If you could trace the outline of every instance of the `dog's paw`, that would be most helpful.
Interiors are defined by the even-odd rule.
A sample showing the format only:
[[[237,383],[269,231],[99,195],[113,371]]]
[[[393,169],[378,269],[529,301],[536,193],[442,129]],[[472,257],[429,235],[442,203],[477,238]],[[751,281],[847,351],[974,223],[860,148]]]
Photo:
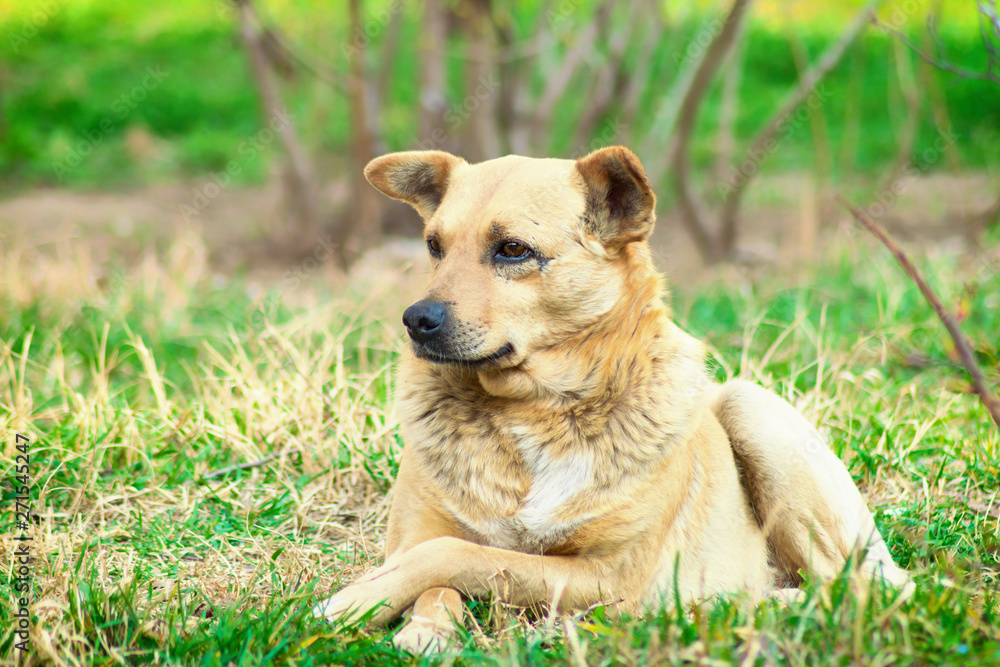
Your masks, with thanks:
[[[455,630],[450,627],[421,622],[417,619],[412,619],[394,635],[392,641],[397,648],[416,655],[440,653],[448,648],[455,638]]]
[[[331,621],[341,618],[348,610],[342,606],[337,596],[333,596],[322,601],[314,605],[312,609],[312,614],[314,618],[324,618]]]
[[[324,618],[331,621],[349,621],[360,618],[371,613],[370,623],[384,622],[391,612],[388,606],[388,596],[375,594],[362,585],[352,585],[344,589],[335,595],[315,605],[312,610],[313,616],[317,618]]]

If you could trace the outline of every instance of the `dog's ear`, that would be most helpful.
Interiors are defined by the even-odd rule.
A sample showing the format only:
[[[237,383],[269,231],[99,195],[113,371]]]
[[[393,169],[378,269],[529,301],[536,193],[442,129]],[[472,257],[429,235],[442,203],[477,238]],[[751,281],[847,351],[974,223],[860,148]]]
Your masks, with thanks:
[[[632,151],[622,146],[615,146],[597,150],[578,160],[575,166],[586,184],[586,210],[584,214],[585,229],[607,246],[620,247],[628,243],[646,239],[651,234],[655,220],[655,196],[641,163]]]
[[[366,167],[364,173],[368,181],[377,189],[388,196],[409,203],[426,220],[432,217],[444,197],[452,170],[457,166],[466,163],[460,158],[443,151],[413,151],[388,154],[372,160]]]

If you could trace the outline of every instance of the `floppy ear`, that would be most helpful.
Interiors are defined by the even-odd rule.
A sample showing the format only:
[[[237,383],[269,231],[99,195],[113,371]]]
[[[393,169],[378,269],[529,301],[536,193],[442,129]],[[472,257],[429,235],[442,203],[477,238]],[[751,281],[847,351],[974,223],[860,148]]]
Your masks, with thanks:
[[[655,197],[642,165],[633,152],[621,145],[597,150],[578,160],[575,165],[586,185],[586,210],[584,214],[585,228],[607,246],[620,247],[628,243],[646,239],[651,234],[655,220]]]
[[[467,163],[462,159],[443,151],[412,151],[388,154],[372,160],[366,167],[364,173],[368,181],[377,189],[388,196],[409,203],[426,220],[431,218],[443,199],[448,186],[449,176],[456,166]]]

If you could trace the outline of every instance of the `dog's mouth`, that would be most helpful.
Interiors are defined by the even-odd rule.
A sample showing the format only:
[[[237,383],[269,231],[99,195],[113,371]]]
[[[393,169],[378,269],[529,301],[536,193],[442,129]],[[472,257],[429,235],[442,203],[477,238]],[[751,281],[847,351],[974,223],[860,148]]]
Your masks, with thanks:
[[[429,349],[422,345],[414,344],[413,348],[417,357],[439,364],[445,364],[476,368],[491,365],[514,353],[514,348],[510,343],[506,343],[493,353],[477,358],[452,357]]]

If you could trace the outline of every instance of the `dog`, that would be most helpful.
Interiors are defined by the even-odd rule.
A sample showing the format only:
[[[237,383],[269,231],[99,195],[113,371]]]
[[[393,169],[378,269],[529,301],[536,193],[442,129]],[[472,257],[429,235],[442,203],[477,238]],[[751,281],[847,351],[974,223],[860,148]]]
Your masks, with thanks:
[[[711,382],[703,345],[672,322],[661,277],[653,266],[648,240],[655,222],[655,196],[640,161],[628,148],[603,148],[575,161],[508,156],[475,164],[441,151],[400,152],[376,158],[365,168],[366,179],[382,193],[412,205],[423,218],[432,274],[428,291],[402,315],[412,347],[402,358],[397,404],[405,446],[391,502],[384,564],[315,607],[315,614],[332,619],[370,612],[370,623],[383,624],[412,609],[408,622],[394,636],[395,645],[413,652],[442,649],[463,618],[462,596],[487,596],[522,606],[551,605],[558,611],[581,610],[600,603],[630,613],[719,594],[742,593],[754,601],[802,582],[802,576],[833,578],[854,558],[863,574],[903,588],[909,575],[895,565],[852,478],[811,424],[783,399],[747,381]]]

